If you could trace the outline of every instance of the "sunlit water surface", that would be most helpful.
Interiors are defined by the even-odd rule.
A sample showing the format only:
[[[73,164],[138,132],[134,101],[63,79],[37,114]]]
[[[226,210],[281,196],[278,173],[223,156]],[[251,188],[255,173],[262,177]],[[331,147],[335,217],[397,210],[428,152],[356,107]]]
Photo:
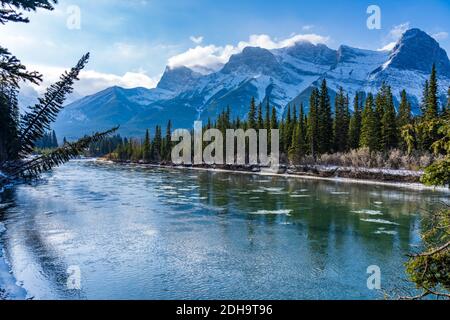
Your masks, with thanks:
[[[14,274],[30,295],[38,299],[64,298],[69,299],[379,299],[384,293],[367,288],[367,267],[375,265],[381,269],[383,290],[388,291],[403,285],[405,255],[418,249],[423,212],[447,195],[428,191],[418,191],[380,186],[241,174],[164,169],[96,163],[92,161],[75,161],[54,171],[33,185],[21,185],[1,195],[0,218],[8,230],[1,236]],[[72,266],[78,266],[81,272],[81,290],[69,290],[67,286],[68,270]]]

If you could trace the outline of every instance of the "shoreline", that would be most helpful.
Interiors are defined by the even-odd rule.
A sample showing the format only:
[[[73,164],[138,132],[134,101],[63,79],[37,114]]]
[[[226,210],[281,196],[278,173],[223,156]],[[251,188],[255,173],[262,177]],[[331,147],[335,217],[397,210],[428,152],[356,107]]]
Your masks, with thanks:
[[[129,165],[156,168],[161,168],[181,170],[190,170],[225,173],[254,175],[278,177],[311,180],[317,180],[343,183],[347,183],[371,185],[375,185],[400,188],[418,191],[423,191],[425,190],[446,193],[450,193],[450,188],[446,187],[439,187],[427,186],[419,182],[395,181],[388,181],[367,179],[330,176],[329,177],[317,175],[301,173],[290,173],[286,172],[282,173],[257,171],[253,171],[250,169],[237,170],[218,168],[203,166],[193,166],[173,165],[131,162],[116,161],[100,158],[94,159],[94,161],[102,163],[109,163],[123,165]],[[407,175],[407,173],[413,173],[412,171],[402,170],[374,169],[367,169],[376,175],[383,175],[386,170],[393,172],[402,172],[404,175],[398,175],[398,177],[418,179],[420,176],[419,172],[414,172],[414,175]],[[356,170],[355,173],[363,172]]]

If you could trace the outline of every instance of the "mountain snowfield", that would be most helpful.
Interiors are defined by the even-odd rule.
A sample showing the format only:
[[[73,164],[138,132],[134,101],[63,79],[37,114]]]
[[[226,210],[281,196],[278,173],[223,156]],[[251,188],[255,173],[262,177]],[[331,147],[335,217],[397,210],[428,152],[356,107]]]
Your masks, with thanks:
[[[116,125],[121,125],[120,134],[132,136],[142,136],[147,128],[153,129],[156,124],[164,125],[170,118],[176,128],[191,128],[194,120],[214,119],[225,107],[230,106],[234,117],[245,118],[251,97],[264,104],[268,101],[276,107],[279,115],[283,115],[288,104],[293,103],[297,104],[302,103],[308,108],[309,93],[313,86],[318,86],[323,79],[327,80],[332,99],[341,85],[351,98],[358,92],[376,92],[384,81],[392,87],[397,100],[401,89],[406,89],[413,105],[413,113],[418,113],[424,82],[429,76],[432,64],[436,63],[439,76],[439,93],[444,102],[450,83],[450,62],[447,54],[435,39],[419,29],[411,29],[405,32],[392,51],[374,51],[355,48],[343,45],[336,50],[331,49],[323,44],[314,44],[304,41],[289,47],[271,50],[255,47],[246,47],[241,53],[233,55],[220,70],[199,73],[186,67],[167,68],[157,87],[153,89],[138,88],[128,89],[113,87],[79,100],[67,106],[60,115],[54,127],[59,137],[74,139],[86,133],[109,128]]]

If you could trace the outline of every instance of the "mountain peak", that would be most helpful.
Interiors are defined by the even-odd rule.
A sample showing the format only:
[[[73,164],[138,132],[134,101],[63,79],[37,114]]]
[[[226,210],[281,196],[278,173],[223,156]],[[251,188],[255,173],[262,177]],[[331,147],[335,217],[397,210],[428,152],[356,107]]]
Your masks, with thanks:
[[[194,71],[184,66],[180,66],[178,67],[167,67],[160,81],[157,86],[157,88],[166,90],[174,92],[180,92],[184,90],[190,86],[194,84],[197,79],[203,75]]]
[[[237,72],[244,73],[256,73],[269,74],[277,70],[279,66],[278,62],[275,56],[268,50],[263,48],[257,47],[245,47],[241,53],[235,54],[230,57],[229,61],[222,70],[222,73],[233,73]]]
[[[414,70],[429,74],[432,63],[436,64],[437,69],[440,74],[450,78],[450,63],[446,51],[440,47],[439,43],[432,37],[425,32],[417,28],[413,28],[406,31],[393,49],[391,54],[389,66],[401,70]]]

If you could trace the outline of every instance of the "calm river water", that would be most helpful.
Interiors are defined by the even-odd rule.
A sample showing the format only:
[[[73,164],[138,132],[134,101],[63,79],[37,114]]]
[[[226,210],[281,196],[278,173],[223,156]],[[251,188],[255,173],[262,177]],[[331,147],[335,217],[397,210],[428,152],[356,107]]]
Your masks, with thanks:
[[[406,254],[419,248],[421,221],[425,211],[448,195],[429,191],[414,191],[392,187],[241,174],[205,172],[190,170],[160,169],[98,163],[93,161],[74,161],[54,171],[33,185],[20,185],[1,194],[0,220],[6,227],[2,240],[15,277],[35,299],[342,299],[376,299],[384,297],[381,292],[367,289],[367,268],[373,265],[380,266],[383,291],[403,285]],[[81,290],[70,290],[67,285],[68,269],[80,270]]]

